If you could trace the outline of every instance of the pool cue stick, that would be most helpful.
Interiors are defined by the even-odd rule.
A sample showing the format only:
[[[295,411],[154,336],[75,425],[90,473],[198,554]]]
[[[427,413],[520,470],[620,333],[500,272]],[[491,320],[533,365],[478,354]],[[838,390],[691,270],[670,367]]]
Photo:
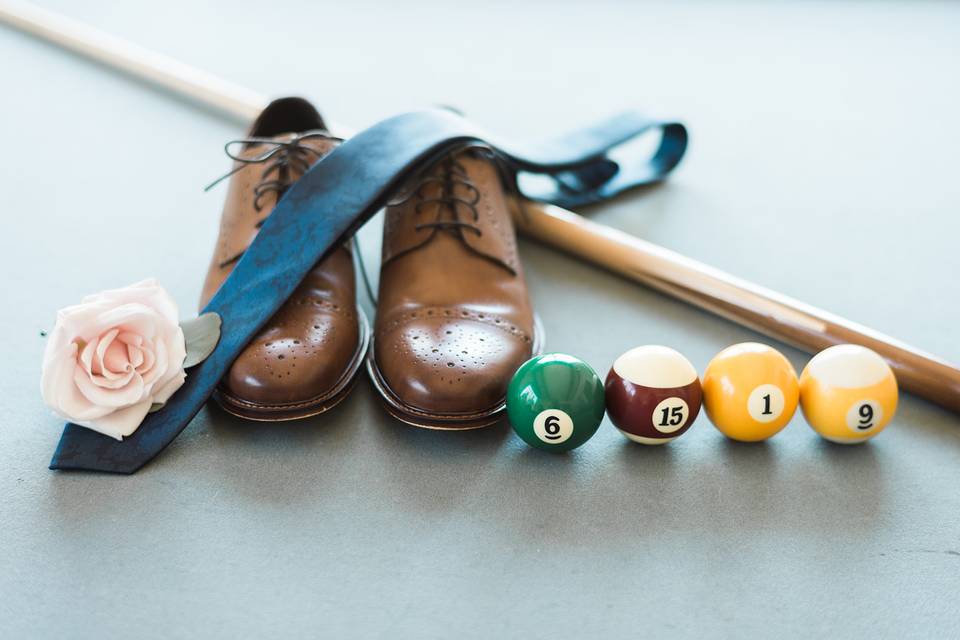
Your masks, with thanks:
[[[873,330],[733,276],[659,246],[595,222],[558,207],[524,200],[513,213],[517,229],[530,237],[739,324],[809,352],[816,352],[834,344],[853,343],[869,347],[885,358],[894,371],[902,388],[960,414],[960,368]],[[66,17],[26,3],[0,0],[0,20],[18,29],[219,112],[239,122],[250,122],[268,102],[266,97]],[[332,125],[334,133],[346,137],[352,133],[347,127]]]

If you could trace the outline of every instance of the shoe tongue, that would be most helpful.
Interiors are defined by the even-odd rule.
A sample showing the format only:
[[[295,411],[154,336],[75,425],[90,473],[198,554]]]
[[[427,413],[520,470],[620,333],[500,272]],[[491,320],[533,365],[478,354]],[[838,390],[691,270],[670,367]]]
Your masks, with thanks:
[[[466,166],[469,174],[481,192],[481,199],[477,224],[483,232],[481,236],[467,232],[462,234],[463,241],[475,252],[499,263],[515,274],[520,270],[519,259],[509,202],[496,166],[490,159],[467,152],[460,157],[460,162]]]

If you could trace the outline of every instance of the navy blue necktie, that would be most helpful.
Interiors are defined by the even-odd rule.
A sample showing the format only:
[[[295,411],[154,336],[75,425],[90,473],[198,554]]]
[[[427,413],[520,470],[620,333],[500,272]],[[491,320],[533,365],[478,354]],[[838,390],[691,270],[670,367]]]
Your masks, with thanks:
[[[393,196],[404,181],[452,152],[472,145],[488,148],[515,172],[520,193],[530,198],[569,207],[604,201],[629,188],[663,179],[677,164],[686,150],[687,134],[682,124],[650,121],[632,111],[518,152],[496,143],[464,118],[444,110],[430,110],[397,116],[382,122],[348,140],[303,175],[281,198],[258,234],[221,288],[202,311],[216,311],[222,318],[221,339],[209,358],[188,372],[186,381],[161,410],[148,415],[136,432],[120,441],[70,423],[66,426],[49,468],[54,469],[80,469],[132,474],[160,453],[186,426],[204,404],[240,352],[289,297],[311,268],[332,250],[343,243]],[[661,131],[660,144],[653,156],[640,158],[622,154],[619,146],[649,131]],[[528,180],[529,174],[544,174],[553,180]]]

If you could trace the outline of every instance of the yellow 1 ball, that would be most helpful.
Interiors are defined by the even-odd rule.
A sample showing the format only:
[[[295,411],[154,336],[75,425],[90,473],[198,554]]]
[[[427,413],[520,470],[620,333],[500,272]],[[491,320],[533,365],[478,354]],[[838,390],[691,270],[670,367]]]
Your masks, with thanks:
[[[800,379],[801,407],[807,422],[822,437],[835,443],[848,444],[864,442],[881,432],[894,416],[898,401],[898,387],[894,374],[886,362],[876,352],[861,346],[848,344],[833,346],[817,354],[804,369]]]
[[[739,441],[754,442],[770,438],[786,426],[796,411],[799,395],[797,376],[792,365],[780,352],[766,345],[750,342],[729,346],[713,358],[705,371],[702,384],[704,408],[715,427],[726,436]]]

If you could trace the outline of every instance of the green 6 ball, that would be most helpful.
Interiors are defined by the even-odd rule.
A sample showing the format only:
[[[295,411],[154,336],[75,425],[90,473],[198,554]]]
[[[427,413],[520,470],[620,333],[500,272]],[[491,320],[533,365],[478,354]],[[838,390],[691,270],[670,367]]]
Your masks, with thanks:
[[[524,363],[516,372],[508,386],[506,404],[509,419],[516,433],[530,446],[545,450],[559,452],[572,450],[586,442],[597,430],[603,419],[605,394],[603,382],[593,369],[583,361],[570,355],[555,353],[537,356]]]

